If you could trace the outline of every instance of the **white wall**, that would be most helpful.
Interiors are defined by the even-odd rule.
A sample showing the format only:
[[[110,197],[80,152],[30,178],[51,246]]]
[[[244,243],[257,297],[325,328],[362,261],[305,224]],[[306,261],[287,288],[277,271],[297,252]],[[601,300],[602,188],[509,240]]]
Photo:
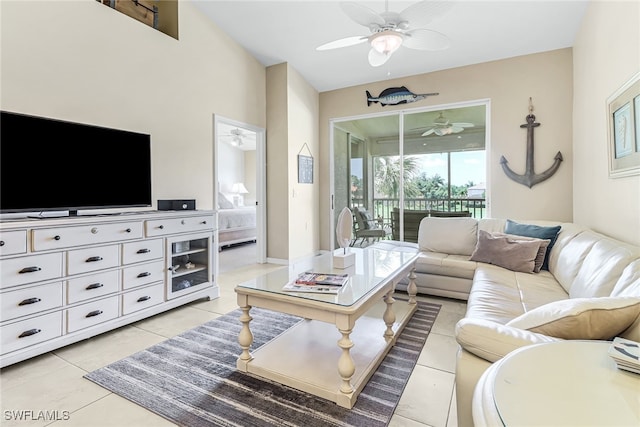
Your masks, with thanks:
[[[218,179],[220,190],[223,194],[231,196],[232,194],[232,185],[235,183],[244,181],[245,168],[244,153],[243,151],[228,144],[223,142],[220,142],[218,148],[218,153],[220,160],[218,163]]]
[[[606,100],[633,75],[640,71],[640,1],[592,1],[589,5],[574,45],[574,91],[573,110],[574,138],[573,142],[574,160],[573,184],[574,190],[574,220],[593,229],[636,245],[640,245],[640,175],[614,179],[608,178],[607,147],[607,109]]]
[[[213,113],[260,127],[266,127],[266,73],[262,65],[204,17],[189,1],[179,1],[179,41],[92,0],[62,1],[26,1],[2,0],[0,29],[2,42],[1,59],[2,63],[0,109],[152,134],[153,200],[195,198],[199,209],[213,209]]]

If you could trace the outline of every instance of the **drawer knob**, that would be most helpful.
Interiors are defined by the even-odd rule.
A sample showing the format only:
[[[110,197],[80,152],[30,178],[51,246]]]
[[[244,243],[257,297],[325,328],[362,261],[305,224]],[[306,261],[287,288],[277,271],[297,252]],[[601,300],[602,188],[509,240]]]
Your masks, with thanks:
[[[138,302],[143,302],[151,299],[151,296],[142,296],[144,297],[140,297],[137,301]]]
[[[30,273],[34,272],[41,271],[41,268],[36,266],[31,266],[33,267],[26,267],[19,271],[19,274]]]
[[[145,272],[138,274],[138,276],[136,277],[140,278],[149,276],[152,274],[149,272]]]
[[[57,235],[52,238],[57,241],[61,240],[61,236]]]
[[[94,317],[102,314],[104,312],[101,310],[96,310],[91,312],[86,315],[86,318]]]
[[[205,220],[201,222],[201,224],[206,225],[207,223],[207,221]]]
[[[84,262],[96,262],[101,261],[104,259],[100,256],[92,256],[94,257],[90,257]]]
[[[5,242],[4,241],[0,241],[0,247],[5,245]]]
[[[17,305],[21,306],[28,305],[36,303],[41,301],[41,299],[36,297],[32,297],[34,298],[29,298],[22,301]]]
[[[138,254],[150,253],[151,251],[151,250],[147,248],[145,248],[138,250],[137,253]]]
[[[184,225],[186,224],[186,221],[185,220],[181,220],[181,224]]]
[[[22,338],[37,334],[38,333],[42,332],[41,331],[40,329],[32,329],[21,333],[18,337],[18,338]]]
[[[91,290],[99,288],[105,286],[101,283],[95,283],[88,285],[86,288],[86,290]]]
[[[97,234],[99,230],[98,229],[97,227],[92,227],[94,228],[90,228],[92,229],[90,230],[92,234]]]
[[[132,230],[129,228],[128,227],[125,231],[125,232],[130,233],[131,233]]]
[[[164,226],[162,225],[158,226],[158,228],[162,230],[163,228],[164,230]]]

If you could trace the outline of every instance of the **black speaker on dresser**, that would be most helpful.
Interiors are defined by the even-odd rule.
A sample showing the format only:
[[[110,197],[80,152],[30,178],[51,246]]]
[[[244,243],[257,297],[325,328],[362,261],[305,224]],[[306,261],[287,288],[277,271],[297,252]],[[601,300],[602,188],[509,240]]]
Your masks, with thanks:
[[[176,210],[174,211],[185,210],[195,210],[196,206],[195,199],[188,199],[180,200],[176,199],[174,200],[158,200],[157,207],[158,211],[169,211]]]

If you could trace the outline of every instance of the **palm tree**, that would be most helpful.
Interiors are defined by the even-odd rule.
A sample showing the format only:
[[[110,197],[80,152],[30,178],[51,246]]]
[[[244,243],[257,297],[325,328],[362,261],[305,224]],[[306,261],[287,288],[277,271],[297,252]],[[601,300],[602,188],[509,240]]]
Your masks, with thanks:
[[[374,158],[374,183],[376,192],[386,196],[390,198],[399,199],[400,193],[400,156],[380,156]],[[404,172],[404,193],[405,197],[417,197],[420,193],[415,183],[413,179],[417,176],[419,166],[416,156],[404,156],[403,166]]]
[[[439,174],[435,174],[429,178],[424,171],[418,180],[417,184],[420,191],[423,196],[428,199],[444,199],[448,197],[447,191],[447,186],[445,180]]]

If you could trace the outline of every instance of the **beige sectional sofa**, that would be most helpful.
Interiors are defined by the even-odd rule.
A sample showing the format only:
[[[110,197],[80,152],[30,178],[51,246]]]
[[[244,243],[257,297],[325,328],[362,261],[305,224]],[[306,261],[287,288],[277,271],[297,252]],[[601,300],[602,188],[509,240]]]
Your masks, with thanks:
[[[640,342],[640,248],[611,238],[574,223],[516,220],[516,224],[543,227],[561,226],[556,239],[546,257],[549,269],[537,273],[517,271],[487,262],[470,261],[478,258],[479,234],[486,240],[487,236],[511,239],[510,235],[504,236],[507,219],[441,218],[424,218],[420,224],[418,244],[385,241],[382,245],[399,246],[407,250],[419,250],[419,257],[416,267],[418,293],[468,300],[466,315],[456,326],[456,339],[459,344],[456,369],[456,391],[459,427],[472,426],[472,401],[475,385],[488,367],[514,349],[527,345],[567,339],[610,339],[618,335]],[[498,258],[496,264],[504,264]]]

